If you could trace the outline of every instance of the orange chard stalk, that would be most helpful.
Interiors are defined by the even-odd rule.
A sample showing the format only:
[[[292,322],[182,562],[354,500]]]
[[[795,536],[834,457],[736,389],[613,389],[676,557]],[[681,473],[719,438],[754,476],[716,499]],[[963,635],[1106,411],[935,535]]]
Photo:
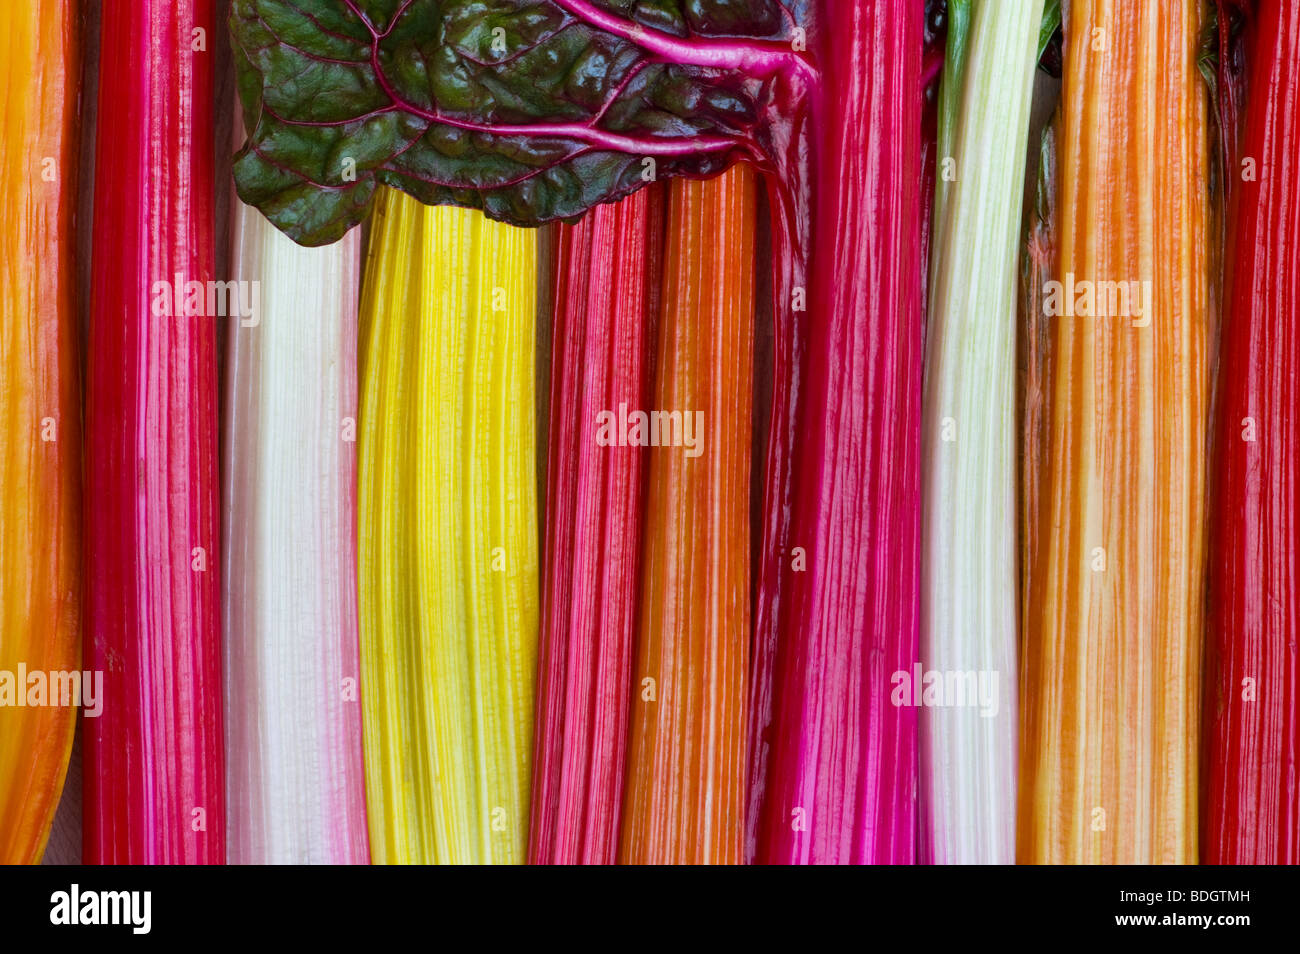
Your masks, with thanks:
[[[1192,0],[1153,4],[1140,0],[1076,0],[1068,10],[1064,82],[1054,163],[1053,228],[1031,223],[1031,302],[1026,391],[1026,511],[1018,861],[1025,863],[1190,863],[1196,861],[1198,712],[1205,561],[1205,447],[1209,391],[1207,357],[1211,315],[1207,273],[1207,100],[1196,63],[1203,5]],[[1050,278],[1043,273],[1044,245],[1052,246]]]
[[[629,444],[640,424],[647,424],[650,460],[642,564],[642,593],[620,855],[621,863],[741,863],[744,820],[745,741],[750,619],[750,456],[754,294],[755,176],[746,165],[708,182],[671,182],[661,318],[649,421],[629,421]],[[672,432],[654,422],[660,412],[674,412]]]
[[[77,716],[77,702],[64,675],[80,669],[80,552],[79,548],[80,428],[73,221],[76,201],[77,9],[72,0],[7,5],[0,40],[0,166],[11,175],[0,195],[0,679],[0,864],[33,863],[41,859],[65,778]]]

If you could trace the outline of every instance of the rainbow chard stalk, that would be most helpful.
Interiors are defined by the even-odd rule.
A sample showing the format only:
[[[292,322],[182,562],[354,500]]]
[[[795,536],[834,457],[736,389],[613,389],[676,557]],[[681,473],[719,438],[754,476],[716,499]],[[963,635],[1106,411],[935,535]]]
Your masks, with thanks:
[[[362,762],[356,588],[356,333],[360,235],[354,231],[333,246],[314,250],[299,247],[238,199],[233,205],[233,301],[226,380],[224,519],[225,726],[227,749],[228,853],[230,863],[364,863],[369,861]]]
[[[710,176],[745,157],[767,172],[774,217],[775,368],[756,617],[750,804],[749,856],[774,861],[910,860],[914,856],[915,711],[890,705],[891,676],[916,662],[919,566],[921,341],[920,124],[922,9],[915,3],[747,0],[627,5],[606,0],[504,0],[489,7],[471,0],[338,0],[316,4],[310,17],[289,0],[235,0],[231,10],[235,42],[244,52],[240,86],[250,118],[250,137],[234,164],[240,195],[301,244],[328,243],[367,216],[379,185],[391,185],[426,203],[466,205],[513,224],[535,225],[623,197],[657,176]],[[791,451],[796,432],[806,441],[797,458]]]
[[[1300,75],[1300,9],[1294,4],[1265,0],[1257,6],[1246,60],[1251,63],[1239,160],[1224,163],[1236,193],[1230,233],[1213,478],[1209,618],[1205,696],[1206,767],[1201,861],[1214,864],[1300,864],[1300,797],[1295,766],[1300,705],[1296,658],[1300,605],[1295,570],[1300,393],[1294,376],[1300,363],[1295,276],[1300,273],[1300,248],[1294,239],[1300,204],[1294,181],[1300,170],[1300,117],[1295,108],[1297,79]]]
[[[213,260],[212,4],[207,0],[143,0],[103,5],[98,112],[100,135],[96,154],[93,279],[89,336],[86,493],[87,669],[104,671],[103,715],[85,723],[85,861],[93,863],[219,863],[224,860],[225,818],[222,751],[215,320],[209,313]]]
[[[424,208],[408,196],[387,189],[372,232],[362,303],[362,404],[359,489],[361,639],[365,714],[367,799],[373,857],[379,863],[522,863],[526,852],[538,617],[533,394],[536,233],[501,225],[469,210]]]
[[[770,723],[757,734],[765,772],[753,860],[782,863],[911,862],[914,858],[916,745],[916,709],[890,703],[893,674],[911,671],[918,650],[921,348],[920,127],[922,8],[912,3],[826,3],[812,32],[822,70],[809,104],[814,128],[810,240],[795,242],[795,252],[809,256],[808,317],[798,431],[802,444],[795,463],[793,518],[784,552],[765,551],[764,558],[785,560],[779,583],[787,588],[775,653]],[[798,293],[775,307],[797,309],[805,302]]]
[[[1073,0],[1065,24],[1065,72],[1058,131],[1059,168],[1049,155],[1043,168],[1055,178],[1053,197],[1039,205],[1054,219],[1051,230],[1031,232],[1031,272],[1040,278],[1045,257],[1055,277],[1030,290],[1025,462],[1026,467],[1021,745],[1017,857],[1027,863],[1186,863],[1195,862],[1200,671],[1205,571],[1205,444],[1208,427],[1210,337],[1207,102],[1196,64],[1203,4],[1194,0],[1149,5],[1141,0]]]
[[[670,188],[662,304],[651,411],[629,420],[626,430],[650,444],[640,616],[620,861],[637,864],[739,864],[743,859],[746,760],[745,719],[750,609],[750,429],[753,370],[755,187],[752,171],[742,165],[709,182],[672,182]]]
[[[663,219],[661,189],[638,192],[621,203],[595,207],[574,226],[559,226],[556,245],[545,552],[537,691],[538,697],[529,856],[532,863],[615,863],[618,854],[639,580],[646,451],[609,439],[607,416],[648,408],[651,338],[659,282]]]
[[[8,171],[8,183],[0,195],[0,766],[0,865],[40,861],[67,771],[79,701],[84,698],[88,718],[100,715],[93,681],[75,698],[70,685],[49,675],[80,670],[80,602],[79,501],[81,457],[73,215],[76,203],[77,13],[71,0],[48,3],[6,5],[0,26],[0,167]]]
[[[1017,566],[1015,386],[1017,274],[1025,151],[1043,0],[950,3],[949,58],[943,81],[939,140],[942,177],[937,200],[928,322],[924,417],[924,552],[922,594],[921,686],[909,672],[894,689],[904,703],[922,702],[920,779],[922,860],[958,864],[1014,862],[1015,841]]]

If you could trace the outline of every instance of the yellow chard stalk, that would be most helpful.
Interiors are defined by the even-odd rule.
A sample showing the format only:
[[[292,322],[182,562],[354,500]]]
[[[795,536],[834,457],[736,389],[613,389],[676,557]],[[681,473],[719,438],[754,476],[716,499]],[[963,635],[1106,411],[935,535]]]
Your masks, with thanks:
[[[538,605],[533,377],[536,268],[535,233],[495,223],[472,211],[423,205],[392,190],[382,197],[373,222],[361,307],[361,419],[359,423],[359,578],[367,798],[372,857],[376,863],[523,863],[526,850]]]

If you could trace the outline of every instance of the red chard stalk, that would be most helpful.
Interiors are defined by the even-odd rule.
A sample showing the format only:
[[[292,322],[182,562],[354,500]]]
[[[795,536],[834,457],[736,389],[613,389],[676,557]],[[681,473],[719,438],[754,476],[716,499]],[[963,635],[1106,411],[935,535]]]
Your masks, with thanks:
[[[214,274],[212,28],[212,0],[134,0],[103,4],[100,66],[86,424],[85,556],[86,578],[85,668],[104,673],[103,715],[84,721],[84,860],[88,863],[171,864],[225,861],[219,572],[216,321],[207,303]]]
[[[1297,477],[1297,365],[1300,361],[1300,340],[1295,332],[1300,246],[1293,240],[1300,204],[1294,178],[1300,167],[1300,116],[1295,107],[1300,64],[1300,6],[1277,0],[1257,4],[1248,44],[1249,79],[1240,135],[1240,159],[1225,158],[1225,179],[1233,182],[1221,340],[1215,449],[1212,455],[1208,621],[1203,712],[1205,737],[1202,761],[1201,863],[1263,865],[1300,863],[1300,799],[1295,766],[1300,708],[1295,647],[1300,626],[1300,601],[1295,572]],[[1219,85],[1219,116],[1232,123],[1233,82]]]
[[[641,448],[600,441],[600,415],[648,407],[652,321],[655,314],[664,211],[661,189],[641,190],[624,202],[597,207],[573,226],[561,226],[556,239],[545,545],[529,859],[538,864],[614,864],[618,854],[636,621],[646,457]]]

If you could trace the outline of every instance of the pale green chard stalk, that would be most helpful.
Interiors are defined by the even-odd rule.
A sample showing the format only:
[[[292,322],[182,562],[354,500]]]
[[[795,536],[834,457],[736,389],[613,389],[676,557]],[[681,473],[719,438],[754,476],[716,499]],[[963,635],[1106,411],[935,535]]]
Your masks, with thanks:
[[[950,2],[948,53],[941,94],[937,185],[927,338],[924,416],[924,530],[922,596],[922,683],[896,702],[921,705],[921,859],[939,863],[1012,863],[1015,849],[1017,576],[1015,395],[1017,266],[1026,147],[1043,0]]]

